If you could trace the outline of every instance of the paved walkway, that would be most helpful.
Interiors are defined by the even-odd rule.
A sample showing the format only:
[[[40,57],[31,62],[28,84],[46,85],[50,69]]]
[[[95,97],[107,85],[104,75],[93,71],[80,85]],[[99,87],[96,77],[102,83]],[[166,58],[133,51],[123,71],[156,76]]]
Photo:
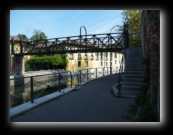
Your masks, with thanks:
[[[23,114],[16,116],[10,119],[10,122],[129,122],[131,121],[127,119],[122,116],[127,116],[129,115],[128,110],[130,109],[130,105],[134,105],[134,98],[118,98],[111,94],[111,89],[114,84],[115,86],[116,80],[116,75],[112,75],[107,77],[106,77],[95,80],[83,85],[80,89],[76,90],[74,90],[62,96],[58,97],[51,101],[45,103],[34,108],[33,109],[23,113]]]

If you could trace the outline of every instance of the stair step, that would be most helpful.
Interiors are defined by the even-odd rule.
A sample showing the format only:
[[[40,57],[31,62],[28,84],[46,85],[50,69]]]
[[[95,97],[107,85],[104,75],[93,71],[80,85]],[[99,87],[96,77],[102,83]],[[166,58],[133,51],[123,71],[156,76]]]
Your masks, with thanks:
[[[124,73],[123,78],[139,78],[140,79],[145,77],[145,75],[132,74],[125,74]]]
[[[145,86],[147,84],[143,81],[145,81],[145,75],[146,77],[145,70],[145,64],[143,63],[143,59],[142,48],[140,47],[136,48],[127,48],[125,52],[126,56],[125,65],[125,72],[123,73],[122,84],[122,90],[121,92],[125,95],[134,96],[134,97],[141,93],[141,92],[145,92],[141,90],[141,87]]]
[[[126,97],[131,97],[135,98],[139,95],[140,95],[141,92],[135,91],[136,92],[132,91],[134,92],[126,91],[121,91],[121,94],[119,95],[122,95]]]
[[[125,91],[129,91],[127,90],[132,91],[141,91],[140,88],[142,87],[138,86],[122,86],[122,90]]]
[[[132,69],[130,68],[140,69],[144,69],[146,68],[142,65],[138,66],[140,65],[133,66],[135,65],[128,65],[124,68],[128,69],[126,68]]]
[[[141,71],[127,71],[123,73],[127,75],[129,74],[132,75],[144,75],[145,73]]]
[[[126,82],[143,82],[144,80],[144,78],[123,78],[123,81]]]
[[[146,84],[142,82],[124,82],[123,80],[122,85],[127,86],[141,86]]]
[[[142,71],[140,72],[144,71],[144,69],[138,68],[125,68],[125,72],[128,71],[126,72],[131,71]]]

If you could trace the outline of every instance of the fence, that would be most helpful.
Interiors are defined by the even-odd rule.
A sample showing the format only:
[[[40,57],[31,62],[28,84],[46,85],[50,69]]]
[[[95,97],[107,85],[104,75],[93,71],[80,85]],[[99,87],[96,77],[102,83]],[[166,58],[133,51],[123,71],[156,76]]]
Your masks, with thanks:
[[[15,76],[13,76],[15,77],[10,79],[10,107],[13,107],[22,104],[26,102],[31,101],[31,103],[34,103],[34,100],[38,98],[57,91],[62,92],[60,91],[64,88],[70,87],[74,87],[77,85],[81,85],[81,82],[86,81],[92,79],[101,77],[117,73],[119,73],[120,69],[120,67],[104,67],[102,68],[97,68],[85,69],[71,72],[69,71],[55,71],[51,74],[38,75],[25,77],[21,75]],[[122,73],[125,70],[121,70]]]

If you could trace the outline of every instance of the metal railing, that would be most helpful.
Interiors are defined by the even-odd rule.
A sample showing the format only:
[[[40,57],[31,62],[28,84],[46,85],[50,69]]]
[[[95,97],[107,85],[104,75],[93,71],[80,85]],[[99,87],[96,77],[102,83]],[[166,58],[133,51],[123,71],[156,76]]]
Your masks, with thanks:
[[[102,67],[100,68],[96,68],[84,69],[76,71],[70,72],[71,71],[55,72],[51,73],[53,74],[49,74],[30,76],[13,76],[15,77],[10,79],[10,107],[13,107],[22,104],[26,102],[31,101],[31,103],[34,103],[34,100],[38,98],[54,92],[62,92],[62,89],[69,87],[74,87],[74,88],[78,85],[82,85],[82,82],[85,81],[96,78],[98,78],[109,75],[121,72],[117,68],[113,67],[112,68],[108,67]]]
[[[118,85],[118,91],[119,95],[121,92],[121,88],[122,84],[121,83],[123,78],[124,68],[125,67],[124,62],[124,58],[123,54],[121,60],[120,64],[120,68],[119,68],[117,81]]]
[[[31,55],[50,54],[58,54],[66,52],[72,53],[85,52],[97,52],[114,51],[112,52],[118,51],[118,52],[122,50],[124,47],[124,33],[122,32],[118,32],[116,33],[111,33],[95,34],[85,35],[66,37],[62,37],[49,39],[33,41],[25,42],[27,41],[14,41],[13,39],[10,41],[11,45],[11,54],[16,55]]]

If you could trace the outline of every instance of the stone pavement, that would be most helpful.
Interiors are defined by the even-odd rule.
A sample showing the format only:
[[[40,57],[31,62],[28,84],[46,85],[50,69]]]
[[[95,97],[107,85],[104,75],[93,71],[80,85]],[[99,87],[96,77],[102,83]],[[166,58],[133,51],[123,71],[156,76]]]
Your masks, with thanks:
[[[122,116],[127,116],[131,115],[128,112],[130,108],[130,105],[134,105],[134,98],[118,98],[114,96],[111,92],[112,90],[112,86],[115,85],[116,81],[116,76],[115,74],[110,76],[105,77],[95,80],[89,82],[83,85],[80,89],[74,90],[56,98],[55,99],[45,103],[14,117],[10,119],[10,122],[130,122],[130,120]]]

